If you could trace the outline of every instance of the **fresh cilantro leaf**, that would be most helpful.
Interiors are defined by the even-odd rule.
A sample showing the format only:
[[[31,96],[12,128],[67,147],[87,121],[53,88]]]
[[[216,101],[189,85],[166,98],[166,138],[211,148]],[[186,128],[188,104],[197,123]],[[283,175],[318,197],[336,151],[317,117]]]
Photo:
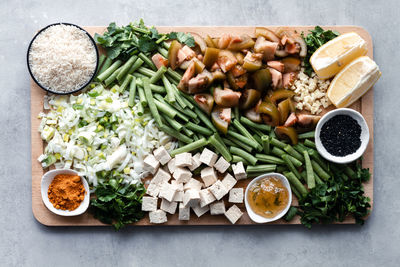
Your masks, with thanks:
[[[185,44],[190,47],[194,47],[195,46],[195,42],[193,37],[190,33],[186,33],[186,34],[182,32],[172,32],[168,34],[169,39],[175,39],[179,41],[181,43]]]

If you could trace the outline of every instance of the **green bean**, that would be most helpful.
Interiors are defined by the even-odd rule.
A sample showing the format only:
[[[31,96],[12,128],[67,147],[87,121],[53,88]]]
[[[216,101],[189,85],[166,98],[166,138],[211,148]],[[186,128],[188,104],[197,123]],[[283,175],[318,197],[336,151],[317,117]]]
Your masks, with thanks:
[[[285,162],[280,158],[278,158],[273,156],[262,154],[258,154],[258,153],[255,155],[257,159],[261,162],[269,163],[274,164],[285,164]]]
[[[164,103],[157,100],[154,100],[154,102],[158,110],[171,118],[174,118],[177,114],[176,110],[172,109],[171,107]]]
[[[97,76],[96,80],[100,82],[101,82],[108,78],[113,73],[121,66],[122,62],[121,60],[116,60],[112,65],[99,75]]]
[[[200,120],[210,129],[215,132],[217,132],[217,130],[210,120],[200,108],[196,107],[194,107],[194,110]]]
[[[131,24],[130,23],[130,28],[135,31],[138,32],[146,34],[150,34],[150,30],[141,28],[134,26]]]
[[[184,126],[177,121],[173,119],[172,119],[168,116],[162,114],[162,116],[167,122],[171,127],[178,131],[181,131],[183,127]]]
[[[262,145],[262,141],[260,136],[256,134],[255,134],[252,136],[257,142],[258,143],[261,145]]]
[[[305,161],[305,163],[307,178],[306,180],[308,188],[311,189],[315,187],[315,180],[313,168],[311,162],[309,155],[307,151],[304,151],[303,154]]]
[[[235,144],[234,145],[234,146],[238,146],[243,149],[250,153],[252,152],[253,148],[249,146],[243,142],[231,136],[227,136],[227,140],[228,139]]]
[[[243,116],[240,117],[240,122],[241,122],[247,126],[251,128],[257,129],[263,131],[270,132],[271,130],[271,126],[264,124],[259,124],[254,122]]]
[[[251,166],[247,166],[246,171],[246,173],[257,173],[261,172],[265,173],[272,172],[276,170],[276,165],[274,164],[261,164],[263,165]]]
[[[200,140],[199,139],[199,138],[195,133],[193,136],[194,141]]]
[[[136,77],[135,79],[132,75],[131,77],[132,77],[131,79],[129,95],[128,105],[129,107],[133,107],[134,105],[135,98],[136,94]],[[129,73],[128,76],[130,76]]]
[[[233,111],[235,119],[237,119],[239,122],[240,118],[239,107],[237,106],[235,106],[233,110],[234,112]]]
[[[330,178],[330,176],[327,172],[326,173],[323,169],[315,160],[311,160],[311,162],[313,169],[318,175],[320,177],[326,181]]]
[[[141,74],[137,72],[133,72],[135,73],[130,74],[137,78],[143,79],[144,78],[148,78],[148,76]]]
[[[167,72],[165,75],[171,83],[172,85],[177,86],[178,86],[179,82],[180,81],[177,81],[171,77]]]
[[[315,161],[327,172],[329,172],[329,167],[325,160],[323,160],[320,156],[317,151],[310,149],[307,150],[311,158]]]
[[[149,79],[147,78],[146,77],[143,81],[144,85],[144,91],[147,102],[151,113],[156,122],[159,127],[162,127],[163,125],[161,121],[161,117],[159,113],[158,112],[150,87]]]
[[[321,179],[317,174],[317,173],[314,172],[314,174],[315,180],[317,184],[324,184],[324,183]]]
[[[286,165],[278,165],[276,171],[276,172],[281,173],[285,173],[283,172],[289,171]]]
[[[263,133],[263,132],[258,129],[254,128],[251,128],[251,129],[254,133],[260,137],[266,134]]]
[[[103,54],[101,54],[99,58],[99,60],[96,71],[96,74],[99,74],[99,70],[101,69],[102,63],[103,65],[105,58],[106,60],[106,56]]]
[[[303,152],[308,150],[308,148],[303,145],[304,144],[299,143],[295,145],[293,145],[293,148],[300,153],[303,154]]]
[[[295,174],[298,179],[301,179],[301,175],[300,174],[291,161],[288,156],[288,155],[285,154],[280,157],[285,161],[285,162],[291,172]]]
[[[309,132],[298,134],[298,139],[314,138],[315,136],[315,131],[311,131]]]
[[[174,150],[170,153],[171,157],[175,157],[178,154],[189,152],[196,150],[207,145],[208,143],[206,139],[204,138],[202,138],[192,143],[188,144],[184,146]]]
[[[194,136],[195,134],[193,131],[185,127],[182,128],[184,129],[182,129],[184,133],[190,137]]]
[[[167,73],[173,78],[178,81],[180,81],[182,79],[182,75],[181,75],[177,72],[173,70],[169,67],[167,70]]]
[[[222,138],[223,141],[226,145],[231,146],[236,146],[236,144],[230,140],[226,138]]]
[[[270,143],[269,136],[265,135],[263,135],[262,137],[261,135],[261,140],[263,145],[263,149],[266,154],[269,154],[270,152]]]
[[[137,112],[138,115],[141,116],[144,114],[144,108],[140,102],[136,105],[138,105]]]
[[[156,72],[145,67],[140,67],[136,70],[140,73],[150,78],[156,74]]]
[[[108,86],[114,82],[115,81],[118,74],[122,67],[119,68],[107,78],[104,82],[105,85]]]
[[[188,144],[193,142],[193,139],[179,132],[168,126],[164,124],[159,128],[163,131],[169,135],[174,137],[175,138],[182,141],[183,142]]]
[[[298,199],[301,199],[302,197],[302,196],[294,186],[291,186],[291,191],[295,194]]]
[[[125,79],[121,85],[119,89],[119,92],[122,92],[120,93],[124,92],[130,83],[133,77],[132,75],[128,75]]]
[[[160,94],[164,94],[166,91],[166,89],[162,86],[157,85],[153,84],[150,84],[150,89],[151,87],[152,92]],[[137,81],[137,85],[142,86],[143,86],[143,84],[142,79],[138,79]],[[135,76],[139,73],[135,73],[133,75]],[[145,75],[144,77],[146,77]]]
[[[103,66],[101,68],[98,72],[98,75],[102,74],[102,73],[110,67],[112,63],[112,59],[108,57],[107,57],[104,62]]]
[[[223,156],[225,160],[229,162],[232,160],[232,156],[230,152],[227,148],[224,143],[219,140],[221,138],[217,137],[217,133],[213,135],[208,138],[210,144]]]
[[[128,74],[130,74],[134,73],[137,69],[143,65],[144,61],[142,59],[138,58],[130,68],[128,71]]]
[[[120,82],[122,81],[125,76],[128,72],[131,67],[137,59],[137,57],[138,56],[134,55],[130,57],[128,61],[126,61],[121,70],[118,74],[117,76],[117,80]]]
[[[181,108],[186,109],[184,108],[188,107],[184,100],[183,99],[179,94],[176,89],[175,86],[173,86],[171,85],[173,89],[173,93],[174,95],[176,100]],[[195,115],[196,117],[198,116],[196,115]]]
[[[153,71],[157,71],[157,69],[155,65],[150,58],[149,58],[144,54],[142,52],[137,56],[143,60],[145,64],[149,66]]]
[[[254,142],[254,140],[242,135],[235,132],[230,129],[228,131],[228,136],[234,137],[235,138],[249,146],[255,149],[257,149],[259,145],[255,140]]]
[[[162,77],[162,81],[166,90],[167,94],[167,101],[170,103],[174,103],[175,101],[175,95],[173,90],[174,90],[171,84],[168,80],[166,76],[163,75]],[[166,70],[165,66],[164,69],[165,70]]]
[[[295,167],[299,167],[303,165],[303,163],[292,156],[285,153],[286,152],[276,147],[272,147],[274,148],[271,151],[271,153],[279,157],[281,157],[283,155],[287,155]]]
[[[271,138],[275,138],[276,140],[277,137],[275,133],[275,131],[271,131],[269,134],[270,139]]]
[[[138,90],[139,100],[142,106],[143,107],[147,107],[147,103],[148,105],[146,98],[144,91],[145,90],[141,87],[138,87]]]
[[[307,190],[304,186],[296,176],[293,172],[286,172],[288,173],[284,173],[284,174],[289,181],[292,186],[296,188],[296,190],[300,193],[302,197],[304,197],[308,194]]]
[[[355,178],[358,176],[356,174],[347,164],[344,169],[344,172],[349,176],[354,179]]]
[[[235,163],[243,162],[243,164],[248,165],[249,165],[247,161],[241,157],[236,155],[232,155],[232,161],[230,162]]]
[[[255,165],[257,161],[257,158],[245,151],[237,147],[231,146],[230,148],[230,152],[233,154],[237,155],[243,158],[247,161],[252,165]]]
[[[184,121],[184,122],[188,122],[189,121],[189,117],[188,117],[184,114],[173,107],[173,106],[166,102],[162,96],[158,94],[155,94],[155,98],[160,102],[164,104],[164,106],[168,107],[168,109],[173,110],[177,114],[175,115]]]
[[[166,73],[167,68],[164,66],[163,66],[159,68],[154,75],[150,78],[150,82],[151,84],[155,84],[159,79],[161,79],[162,76],[163,78],[165,71]]]
[[[240,123],[239,119],[234,119],[232,123],[235,128],[244,136],[248,138],[253,141],[256,146],[255,149],[257,149],[259,152],[262,151],[263,148],[261,144],[259,144],[245,127]]]
[[[294,157],[299,160],[299,161],[304,162],[304,157],[298,152],[289,144],[288,144],[284,147],[284,151],[285,151],[290,155]]]
[[[192,99],[196,103],[192,97],[187,95],[176,88],[177,87],[173,85],[173,87],[177,90],[175,90],[181,97],[182,95],[182,101],[186,103],[185,104],[191,109],[194,109],[194,106],[191,101],[190,101],[186,98]]]
[[[308,147],[316,149],[316,147],[315,143],[308,139],[307,138],[304,142],[304,145]]]
[[[168,58],[168,50],[165,49],[161,47],[157,47],[157,50],[164,58]]]
[[[269,139],[271,140],[270,141],[271,145],[275,146],[279,148],[284,149],[287,144],[284,143],[273,137]]]
[[[186,127],[189,129],[202,134],[205,135],[209,136],[213,134],[213,133],[214,132],[209,129],[193,123],[191,122],[187,122],[185,126]]]
[[[156,39],[156,44],[159,44],[169,37],[166,36],[168,35],[162,35],[157,41]]]
[[[170,46],[171,45],[165,42],[162,42],[162,46],[166,49],[168,50]]]
[[[172,104],[172,106],[182,113],[192,118],[192,119],[196,119],[197,118],[197,114],[188,108],[183,109],[177,102],[176,102]]]

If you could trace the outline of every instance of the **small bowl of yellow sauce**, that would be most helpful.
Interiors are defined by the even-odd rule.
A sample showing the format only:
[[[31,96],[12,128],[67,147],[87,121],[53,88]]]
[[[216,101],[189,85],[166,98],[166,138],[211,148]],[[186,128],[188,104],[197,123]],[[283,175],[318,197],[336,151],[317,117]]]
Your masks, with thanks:
[[[284,175],[277,173],[270,173],[268,174],[260,175],[252,180],[248,185],[245,192],[245,205],[250,219],[257,223],[268,223],[279,219],[284,216],[290,207],[292,200],[292,194],[289,182]]]

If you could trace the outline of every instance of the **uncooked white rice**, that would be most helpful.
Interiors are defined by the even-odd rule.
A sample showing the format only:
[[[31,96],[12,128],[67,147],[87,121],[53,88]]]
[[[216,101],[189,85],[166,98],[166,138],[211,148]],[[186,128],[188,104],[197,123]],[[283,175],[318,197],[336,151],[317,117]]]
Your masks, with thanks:
[[[51,26],[39,34],[33,42],[29,54],[29,63],[32,74],[42,86],[52,91],[59,92],[70,92],[78,89],[87,83],[90,79],[95,71],[97,58],[95,48],[91,40],[83,30],[71,25],[60,24]]]

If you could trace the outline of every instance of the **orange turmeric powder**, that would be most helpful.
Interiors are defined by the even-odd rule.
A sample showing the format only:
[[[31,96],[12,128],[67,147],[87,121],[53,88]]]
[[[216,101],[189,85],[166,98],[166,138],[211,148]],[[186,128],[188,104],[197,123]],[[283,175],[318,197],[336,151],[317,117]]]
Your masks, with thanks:
[[[67,210],[72,211],[79,207],[80,203],[84,200],[85,194],[85,189],[80,177],[76,175],[60,174],[55,176],[53,180],[48,189],[48,196],[49,200],[53,205],[56,209]]]

